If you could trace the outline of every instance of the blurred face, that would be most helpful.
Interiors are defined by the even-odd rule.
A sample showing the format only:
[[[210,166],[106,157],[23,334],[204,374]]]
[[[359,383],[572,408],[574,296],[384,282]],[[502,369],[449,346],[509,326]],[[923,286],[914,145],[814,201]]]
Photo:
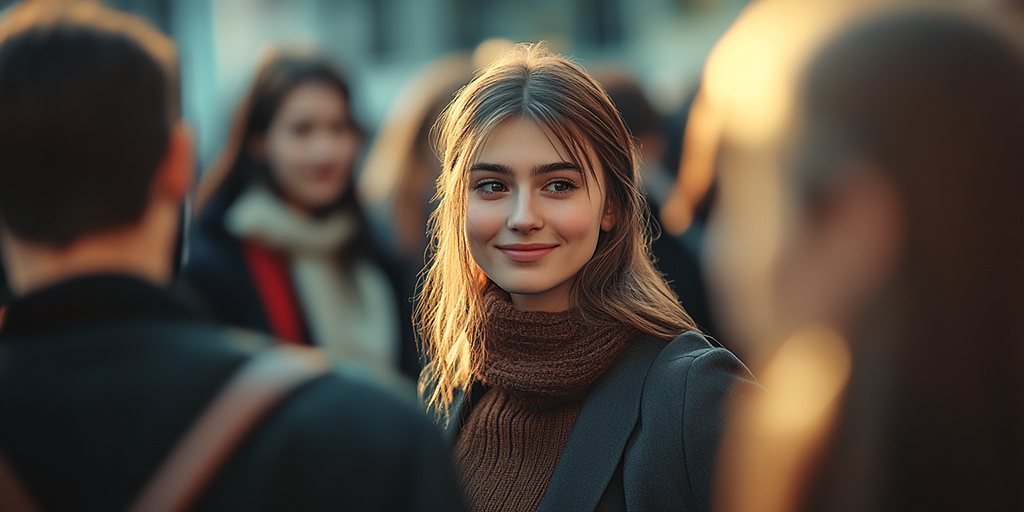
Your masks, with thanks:
[[[263,151],[273,176],[289,204],[302,211],[313,211],[330,205],[344,193],[351,180],[351,174],[359,143],[359,138],[352,123],[347,102],[337,89],[322,82],[310,82],[298,86],[285,98],[269,127],[263,142]]]
[[[809,209],[808,199],[798,196],[797,177],[790,175],[796,161],[778,148],[725,152],[720,156],[719,195],[710,228],[705,261],[715,307],[733,342],[751,366],[756,368],[768,360],[783,341],[812,326],[825,326],[849,336],[863,310],[871,305],[887,284],[898,266],[904,234],[904,218],[900,191],[884,171],[870,160],[848,159],[832,162],[834,175]]]
[[[574,277],[594,254],[600,231],[614,227],[614,217],[610,208],[606,208],[605,179],[601,171],[584,181],[585,170],[572,165],[567,151],[548,130],[532,120],[518,117],[504,120],[489,134],[469,175],[467,195],[466,231],[471,253],[478,266],[500,287],[510,293],[514,306],[525,311],[564,311],[572,306],[570,291]],[[589,148],[588,155],[591,162],[597,162]]]

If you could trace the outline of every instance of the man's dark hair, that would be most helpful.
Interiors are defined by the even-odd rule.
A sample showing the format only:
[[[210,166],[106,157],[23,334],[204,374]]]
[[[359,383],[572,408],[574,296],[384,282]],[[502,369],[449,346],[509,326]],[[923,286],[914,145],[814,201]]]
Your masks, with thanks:
[[[130,225],[139,220],[148,203],[151,184],[165,154],[171,130],[179,115],[177,76],[172,42],[140,19],[87,2],[62,3],[29,2],[10,13],[0,24],[0,222],[17,237],[29,241],[63,248],[84,235]]]

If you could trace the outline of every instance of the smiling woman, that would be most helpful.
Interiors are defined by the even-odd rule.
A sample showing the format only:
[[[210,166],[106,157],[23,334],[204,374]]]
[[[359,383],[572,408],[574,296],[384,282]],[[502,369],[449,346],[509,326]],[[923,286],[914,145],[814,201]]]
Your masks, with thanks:
[[[253,153],[265,158],[281,195],[295,209],[315,215],[318,210],[327,208],[341,197],[350,182],[360,138],[351,119],[347,102],[334,87],[325,83],[313,81],[299,85],[288,95],[264,135],[254,137],[251,143]]]
[[[436,251],[425,275],[417,311],[418,327],[431,361],[420,382],[424,399],[455,440],[455,456],[470,504],[476,510],[709,510],[711,472],[717,450],[724,397],[736,383],[756,388],[746,368],[727,350],[713,347],[696,329],[651,261],[646,233],[647,210],[638,187],[637,148],[603,89],[579,67],[539,45],[520,45],[482,71],[451,103],[439,121],[438,142],[444,158],[438,185],[440,202],[431,222]]]
[[[471,168],[466,230],[471,254],[484,273],[511,296],[512,303],[523,311],[563,311],[571,308],[570,291],[574,275],[593,256],[601,230],[607,232],[614,224],[613,209],[606,205],[603,173],[596,173],[594,183],[584,181],[584,171],[565,161],[567,152],[548,130],[529,118],[513,117],[504,121],[493,130],[482,147],[478,162]]]

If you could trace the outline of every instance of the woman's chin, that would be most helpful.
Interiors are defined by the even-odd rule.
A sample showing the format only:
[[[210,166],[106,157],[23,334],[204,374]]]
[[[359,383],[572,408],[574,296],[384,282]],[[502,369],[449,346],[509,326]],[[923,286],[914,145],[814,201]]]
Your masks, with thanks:
[[[317,212],[322,211],[336,203],[341,194],[338,194],[308,193],[306,194],[293,194],[286,198],[288,203],[294,208],[306,212]]]

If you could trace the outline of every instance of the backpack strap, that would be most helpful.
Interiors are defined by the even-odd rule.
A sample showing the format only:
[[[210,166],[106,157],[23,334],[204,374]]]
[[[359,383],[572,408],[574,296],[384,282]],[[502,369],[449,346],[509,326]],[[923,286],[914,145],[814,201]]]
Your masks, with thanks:
[[[2,450],[0,450],[0,511],[5,512],[35,512],[41,510],[27,490],[24,484],[15,472],[6,458]]]
[[[328,365],[318,349],[291,345],[279,345],[252,357],[237,370],[176,445],[128,508],[128,512],[167,512],[188,510],[248,433],[270,410],[295,389],[328,371]],[[0,512],[36,512],[41,510],[0,450]]]
[[[327,372],[329,367],[318,349],[289,345],[279,345],[253,357],[236,373],[174,448],[171,453],[127,510],[131,512],[163,512],[188,510],[197,498],[244,437],[267,412],[297,387]]]

